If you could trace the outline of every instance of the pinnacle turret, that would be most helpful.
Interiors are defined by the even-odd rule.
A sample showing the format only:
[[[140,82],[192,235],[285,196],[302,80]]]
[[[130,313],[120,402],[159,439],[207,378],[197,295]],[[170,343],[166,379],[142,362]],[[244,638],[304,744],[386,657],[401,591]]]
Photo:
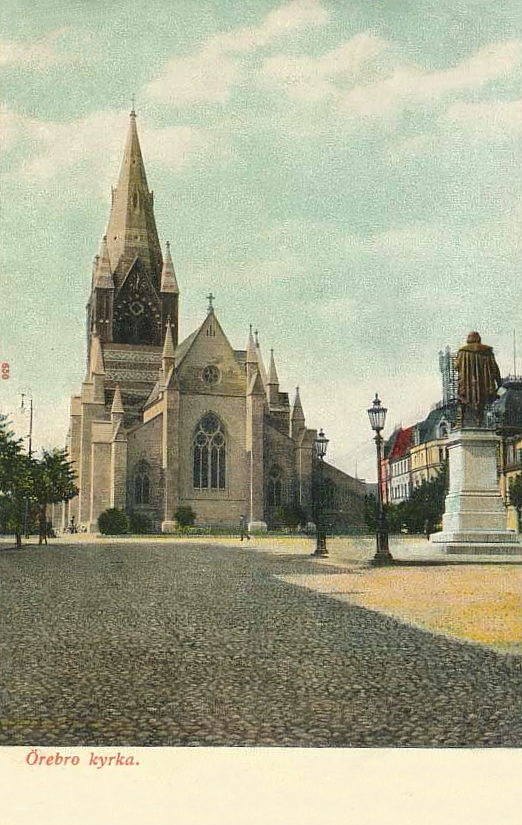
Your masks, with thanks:
[[[92,336],[91,353],[90,364],[91,362],[91,373],[94,375],[105,375],[105,368],[102,349],[99,336],[97,330],[95,330]]]
[[[279,404],[279,380],[275,364],[274,354],[274,350],[271,349],[268,377],[266,383],[269,407]]]
[[[274,350],[272,348],[271,353],[269,369],[267,383],[267,385],[275,385],[279,386],[279,380],[275,364],[274,354]]]
[[[266,387],[268,379],[262,356],[259,341],[258,332],[256,329],[255,334],[255,339],[256,355],[258,366],[259,371],[264,385]]]
[[[111,415],[123,415],[125,411],[123,405],[120,387],[120,385],[116,384],[111,410]]]
[[[291,418],[291,433],[292,438],[296,439],[304,428],[305,430],[305,417],[301,402],[299,391],[299,387],[296,387],[296,391]]]
[[[107,236],[103,236],[100,252],[95,261],[94,282],[94,288],[114,289],[114,283],[111,271],[107,241]]]
[[[250,329],[247,343],[246,358],[246,364],[257,364],[257,357],[256,348],[252,332],[252,325],[250,325]]]
[[[160,291],[163,293],[170,293],[179,294],[179,288],[176,279],[175,272],[170,251],[170,244],[167,240],[165,256],[163,260],[163,264],[161,276],[161,282]]]
[[[300,397],[299,390],[299,386],[296,387],[296,392],[293,406],[292,415],[292,419],[301,419],[304,421],[305,419]]]
[[[174,363],[175,355],[175,350],[172,333],[172,328],[170,316],[167,320],[165,337],[162,356],[162,360],[172,360]]]

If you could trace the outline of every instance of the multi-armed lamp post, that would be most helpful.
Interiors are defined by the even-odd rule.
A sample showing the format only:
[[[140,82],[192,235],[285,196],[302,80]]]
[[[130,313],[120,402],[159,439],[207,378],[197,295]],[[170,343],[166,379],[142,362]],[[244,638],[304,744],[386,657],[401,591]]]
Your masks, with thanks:
[[[382,453],[383,439],[381,433],[384,427],[386,419],[387,409],[381,406],[381,402],[376,393],[372,407],[368,409],[368,413],[372,429],[375,433],[375,439],[377,454],[377,483],[378,493],[377,498],[378,506],[376,536],[376,553],[373,559],[373,565],[385,565],[393,563],[393,559],[389,550],[388,541],[388,527],[383,505],[382,488]]]
[[[316,466],[317,468],[314,499],[316,530],[316,549],[313,555],[317,557],[325,557],[329,555],[326,546],[326,526],[324,522],[324,459],[329,441],[326,437],[322,428],[314,441],[314,450],[317,461]]]

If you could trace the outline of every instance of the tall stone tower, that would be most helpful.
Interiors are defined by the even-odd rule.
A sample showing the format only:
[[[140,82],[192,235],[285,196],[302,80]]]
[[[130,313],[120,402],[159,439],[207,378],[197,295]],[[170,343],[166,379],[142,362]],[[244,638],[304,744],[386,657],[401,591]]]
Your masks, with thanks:
[[[112,204],[106,234],[103,238],[99,255],[95,257],[91,294],[87,307],[88,369],[92,369],[91,359],[94,350],[99,363],[96,368],[104,370],[107,410],[112,403],[116,383],[120,386],[127,422],[138,414],[157,379],[167,321],[170,317],[174,347],[178,344],[178,288],[168,244],[163,258],[154,216],[153,192],[149,191],[136,124],[136,113],[131,111],[129,129],[117,186],[112,191]]]

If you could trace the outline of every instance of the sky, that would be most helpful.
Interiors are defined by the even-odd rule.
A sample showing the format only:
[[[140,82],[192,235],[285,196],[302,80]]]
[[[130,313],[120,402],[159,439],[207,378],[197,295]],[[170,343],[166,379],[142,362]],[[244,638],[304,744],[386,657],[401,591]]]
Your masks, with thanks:
[[[28,430],[18,404],[22,391],[34,397],[34,446],[49,447],[64,444],[70,395],[77,393],[85,371],[85,307],[90,288],[92,263],[107,225],[111,186],[116,184],[134,94],[138,126],[161,242],[170,241],[181,295],[180,327],[183,338],[205,319],[208,291],[214,292],[216,312],[234,348],[245,348],[249,323],[257,328],[266,363],[273,346],[282,389],[291,393],[299,385],[308,427],[323,427],[330,441],[328,458],[345,471],[373,481],[375,460],[367,409],[377,391],[388,409],[386,437],[396,425],[420,421],[441,397],[438,351],[463,344],[468,331],[476,328],[495,350],[503,374],[514,371],[513,334],[516,329],[521,351],[522,229],[522,6],[518,0],[244,0],[53,0],[3,0],[0,16],[0,196],[0,361],[10,363],[10,380],[0,380],[0,412],[9,413],[20,436]]]

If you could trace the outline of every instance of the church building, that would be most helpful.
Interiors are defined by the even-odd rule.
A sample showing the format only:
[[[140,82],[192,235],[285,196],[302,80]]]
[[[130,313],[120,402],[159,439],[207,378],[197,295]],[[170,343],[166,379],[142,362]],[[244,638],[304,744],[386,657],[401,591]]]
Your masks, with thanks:
[[[195,513],[197,526],[236,526],[243,514],[253,530],[277,526],[283,504],[300,504],[311,519],[316,430],[307,428],[298,388],[292,403],[281,389],[273,351],[266,370],[256,333],[247,333],[246,349],[235,349],[228,340],[209,295],[208,308],[199,328],[179,342],[179,289],[168,242],[162,253],[155,221],[153,192],[149,190],[136,125],[136,113],[132,111],[118,184],[112,191],[112,204],[106,232],[94,262],[91,292],[87,308],[88,359],[86,376],[79,395],[72,397],[67,447],[77,473],[78,496],[63,507],[62,527],[73,521],[95,533],[99,514],[112,507],[146,514],[155,530],[167,532],[176,529],[175,512],[181,506],[190,506]],[[353,527],[363,523],[365,484],[325,463],[323,477],[331,522]]]

